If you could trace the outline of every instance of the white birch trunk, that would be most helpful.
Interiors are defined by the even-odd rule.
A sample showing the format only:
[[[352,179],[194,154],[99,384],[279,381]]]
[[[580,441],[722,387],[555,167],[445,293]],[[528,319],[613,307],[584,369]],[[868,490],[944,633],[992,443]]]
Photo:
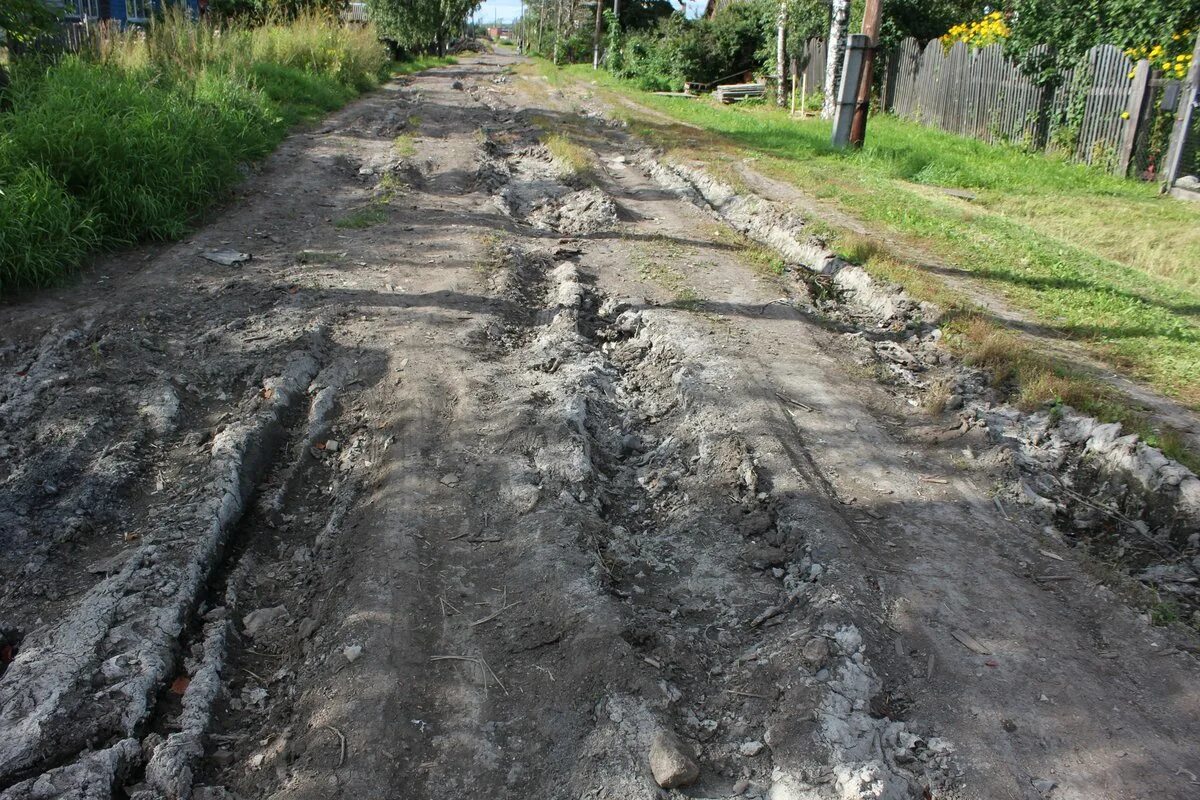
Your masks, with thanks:
[[[786,102],[785,48],[787,19],[787,0],[780,0],[779,11],[777,21],[776,74],[777,82],[777,105],[781,107],[785,106]]]
[[[836,105],[836,99],[844,60],[849,12],[849,0],[833,0],[833,7],[829,38],[823,104],[821,112],[821,119],[832,119]]]

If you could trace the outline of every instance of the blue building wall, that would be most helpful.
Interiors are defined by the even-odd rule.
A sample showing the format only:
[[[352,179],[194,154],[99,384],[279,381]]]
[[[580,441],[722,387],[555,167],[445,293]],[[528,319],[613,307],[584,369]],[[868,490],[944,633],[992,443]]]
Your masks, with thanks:
[[[108,0],[99,4],[101,18],[117,20],[123,23],[130,21],[130,6],[135,4],[122,0]],[[187,7],[194,16],[198,17],[200,12],[199,0],[176,0],[181,4]],[[144,0],[142,5],[147,8],[149,13],[154,13],[148,9],[159,10],[164,6],[164,0]],[[68,9],[77,6],[72,0],[67,0],[66,4]],[[140,22],[145,18],[134,18],[134,22]],[[69,13],[69,17],[79,18],[77,16]]]

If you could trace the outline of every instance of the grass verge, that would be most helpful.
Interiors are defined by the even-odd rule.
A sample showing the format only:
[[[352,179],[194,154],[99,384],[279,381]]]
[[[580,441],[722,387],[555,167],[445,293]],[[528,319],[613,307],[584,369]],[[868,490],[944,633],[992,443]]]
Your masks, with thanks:
[[[193,219],[244,175],[244,165],[266,155],[280,142],[291,125],[323,115],[379,84],[394,69],[371,27],[346,27],[318,15],[303,15],[290,23],[219,30],[187,19],[182,13],[169,13],[153,22],[144,36],[139,31],[102,28],[85,52],[49,66],[18,62],[13,75],[12,112],[0,115],[0,296],[60,282],[95,252],[120,248],[140,240],[178,238]],[[426,62],[399,64],[400,70],[425,68]]]

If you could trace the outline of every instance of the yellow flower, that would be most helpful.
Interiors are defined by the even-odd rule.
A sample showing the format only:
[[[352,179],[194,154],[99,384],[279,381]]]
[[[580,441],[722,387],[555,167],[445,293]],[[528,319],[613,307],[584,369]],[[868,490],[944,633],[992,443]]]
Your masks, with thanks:
[[[1130,117],[1130,115],[1128,111],[1124,111],[1120,113],[1120,118],[1124,120],[1128,120]]]

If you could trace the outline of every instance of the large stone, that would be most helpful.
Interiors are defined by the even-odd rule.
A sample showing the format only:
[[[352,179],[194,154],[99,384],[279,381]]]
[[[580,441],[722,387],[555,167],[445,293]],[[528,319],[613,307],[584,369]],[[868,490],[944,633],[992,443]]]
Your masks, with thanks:
[[[660,787],[668,789],[685,786],[695,781],[699,774],[699,768],[689,749],[673,735],[665,731],[657,734],[652,744],[649,760],[654,780]]]

